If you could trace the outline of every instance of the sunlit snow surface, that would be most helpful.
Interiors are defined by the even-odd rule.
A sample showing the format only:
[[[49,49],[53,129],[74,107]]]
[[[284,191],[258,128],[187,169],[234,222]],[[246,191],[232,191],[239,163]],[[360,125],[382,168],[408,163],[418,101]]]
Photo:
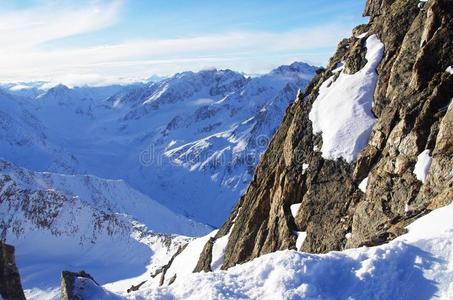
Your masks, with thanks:
[[[453,217],[453,204],[434,211],[411,224],[408,233],[387,244],[369,248],[365,247],[318,255],[294,251],[282,251],[266,255],[244,264],[232,268],[227,271],[191,274],[182,278],[169,287],[154,288],[144,285],[141,290],[133,294],[122,294],[129,299],[428,299],[432,298],[449,299],[453,298]]]
[[[414,168],[413,172],[416,176],[418,180],[422,181],[424,183],[429,171],[430,165],[431,167],[432,158],[430,155],[430,151],[431,150],[427,149],[418,155],[416,164]]]
[[[121,280],[140,275],[164,264],[179,245],[187,241],[186,237],[156,234],[174,232],[182,234],[199,236],[213,230],[208,227],[176,214],[144,195],[134,190],[121,180],[109,180],[87,175],[66,175],[44,172],[35,172],[20,168],[11,163],[0,160],[0,214],[2,239],[16,247],[16,261],[20,271],[23,285],[35,298],[44,291],[58,287],[62,270],[76,271],[87,270],[101,283]]]
[[[346,74],[343,70],[335,81],[335,75],[333,75],[322,84],[319,90],[319,94],[313,105],[309,115],[310,120],[312,121],[314,133],[322,133],[322,156],[326,159],[332,159],[343,158],[348,162],[352,162],[367,143],[372,127],[376,120],[371,110],[374,91],[378,77],[376,69],[382,58],[384,49],[382,44],[379,40],[376,35],[372,35],[366,39],[366,57],[367,63],[363,68],[354,74]]]
[[[366,192],[368,181],[368,177],[364,178],[360,183],[359,186],[358,186],[360,190],[364,193]]]

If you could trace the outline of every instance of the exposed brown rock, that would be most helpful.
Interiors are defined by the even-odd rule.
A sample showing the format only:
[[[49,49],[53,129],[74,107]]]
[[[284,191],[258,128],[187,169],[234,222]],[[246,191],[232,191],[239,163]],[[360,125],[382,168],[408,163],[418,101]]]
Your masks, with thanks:
[[[237,217],[228,219],[215,238],[226,235],[235,222],[228,241],[222,268],[227,268],[273,251],[295,248],[296,231],[307,231],[307,237],[303,245],[303,251],[319,253],[364,245],[377,245],[405,233],[405,226],[430,210],[452,202],[453,137],[451,100],[453,96],[453,75],[444,71],[453,61],[453,6],[449,0],[431,0],[420,10],[414,0],[368,0],[364,14],[371,16],[369,25],[360,25],[353,31],[355,36],[360,33],[377,34],[384,45],[384,56],[377,70],[379,77],[373,100],[373,111],[378,119],[372,131],[368,144],[355,161],[348,163],[340,159],[335,161],[323,159],[319,150],[322,144],[322,136],[313,134],[308,116],[321,84],[330,77],[340,62],[344,62],[346,73],[355,73],[366,64],[364,38],[351,37],[340,42],[336,52],[323,72],[318,73],[306,90],[290,108],[257,167],[253,180],[233,212]],[[413,175],[417,155],[429,148],[433,157],[430,172],[424,184]],[[198,265],[207,266],[210,259],[209,246],[205,248]],[[295,219],[291,214],[290,206],[295,203],[302,203]],[[359,190],[358,185],[367,176],[368,180],[366,194]],[[308,164],[309,168],[303,171],[302,164]],[[346,233],[351,233],[351,238],[346,239]]]
[[[4,243],[0,240],[0,298],[5,299],[18,299],[16,300],[26,299],[22,288],[19,272],[15,260],[15,250],[13,246]]]
[[[215,240],[216,239],[211,237],[205,245],[200,256],[200,258],[193,272],[200,272],[205,271],[203,272],[208,272],[212,271],[211,269],[212,255],[212,251]]]

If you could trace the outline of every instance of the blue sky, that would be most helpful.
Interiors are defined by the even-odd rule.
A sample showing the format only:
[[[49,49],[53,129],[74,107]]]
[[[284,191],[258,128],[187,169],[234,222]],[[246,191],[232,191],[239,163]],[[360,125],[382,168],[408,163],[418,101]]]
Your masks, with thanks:
[[[260,73],[268,71],[274,67],[297,60],[320,65],[325,64],[341,38],[347,37],[354,26],[367,21],[361,15],[365,0],[268,0],[218,1],[194,0],[189,1],[161,0],[134,0],[54,1],[36,0],[12,1],[0,0],[0,33],[3,37],[0,45],[0,81],[48,80],[72,85],[83,84],[101,84],[141,80],[154,74],[167,75],[186,70],[198,70],[206,68],[228,68],[249,73]]]

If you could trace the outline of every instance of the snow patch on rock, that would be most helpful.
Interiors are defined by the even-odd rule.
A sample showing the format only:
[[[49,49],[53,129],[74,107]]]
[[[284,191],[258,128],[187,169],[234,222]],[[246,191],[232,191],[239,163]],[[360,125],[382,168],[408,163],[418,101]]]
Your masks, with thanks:
[[[296,246],[296,249],[299,251],[301,251],[303,244],[307,236],[307,233],[305,232],[299,231],[295,233],[297,234]]]
[[[432,162],[432,158],[430,155],[430,151],[431,150],[427,149],[418,155],[416,164],[415,165],[413,172],[416,176],[416,178],[424,183],[428,174]]]
[[[376,68],[382,59],[384,47],[382,43],[376,35],[372,35],[366,39],[366,45],[367,51],[366,55],[367,63],[361,70],[352,75],[341,72],[337,80],[334,75],[328,79],[320,86],[318,98],[314,101],[309,117],[313,124],[313,129],[314,133],[321,133],[323,141],[321,152],[324,159],[334,159],[342,158],[349,162],[354,161],[360,151],[364,148],[368,141],[371,130],[376,120],[371,110],[374,91],[378,77],[376,72]]]
[[[167,279],[166,283],[176,274],[176,281],[182,277],[192,273],[196,266],[201,253],[205,245],[211,237],[214,237],[218,230],[215,230],[207,235],[193,240],[187,246],[180,254],[176,256],[173,262],[167,272],[165,278]]]
[[[299,204],[294,204],[290,206],[290,208],[293,218],[296,218],[298,210],[299,210],[301,203],[297,203]]]
[[[366,191],[368,181],[368,177],[366,177],[366,178],[362,180],[358,187],[359,187],[359,188],[364,194]]]

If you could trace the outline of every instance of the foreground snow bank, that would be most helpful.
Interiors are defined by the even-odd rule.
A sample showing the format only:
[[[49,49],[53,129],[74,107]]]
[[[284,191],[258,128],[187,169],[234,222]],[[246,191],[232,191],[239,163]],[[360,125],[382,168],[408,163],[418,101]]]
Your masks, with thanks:
[[[408,227],[408,233],[385,245],[369,248],[365,247],[320,255],[309,254],[295,251],[282,251],[263,256],[248,263],[234,267],[226,271],[192,274],[168,287],[152,288],[145,286],[135,294],[124,294],[123,296],[133,299],[296,299],[304,298],[313,299],[425,299],[433,298],[452,299],[453,295],[453,213],[453,204],[435,211],[419,219]]]

